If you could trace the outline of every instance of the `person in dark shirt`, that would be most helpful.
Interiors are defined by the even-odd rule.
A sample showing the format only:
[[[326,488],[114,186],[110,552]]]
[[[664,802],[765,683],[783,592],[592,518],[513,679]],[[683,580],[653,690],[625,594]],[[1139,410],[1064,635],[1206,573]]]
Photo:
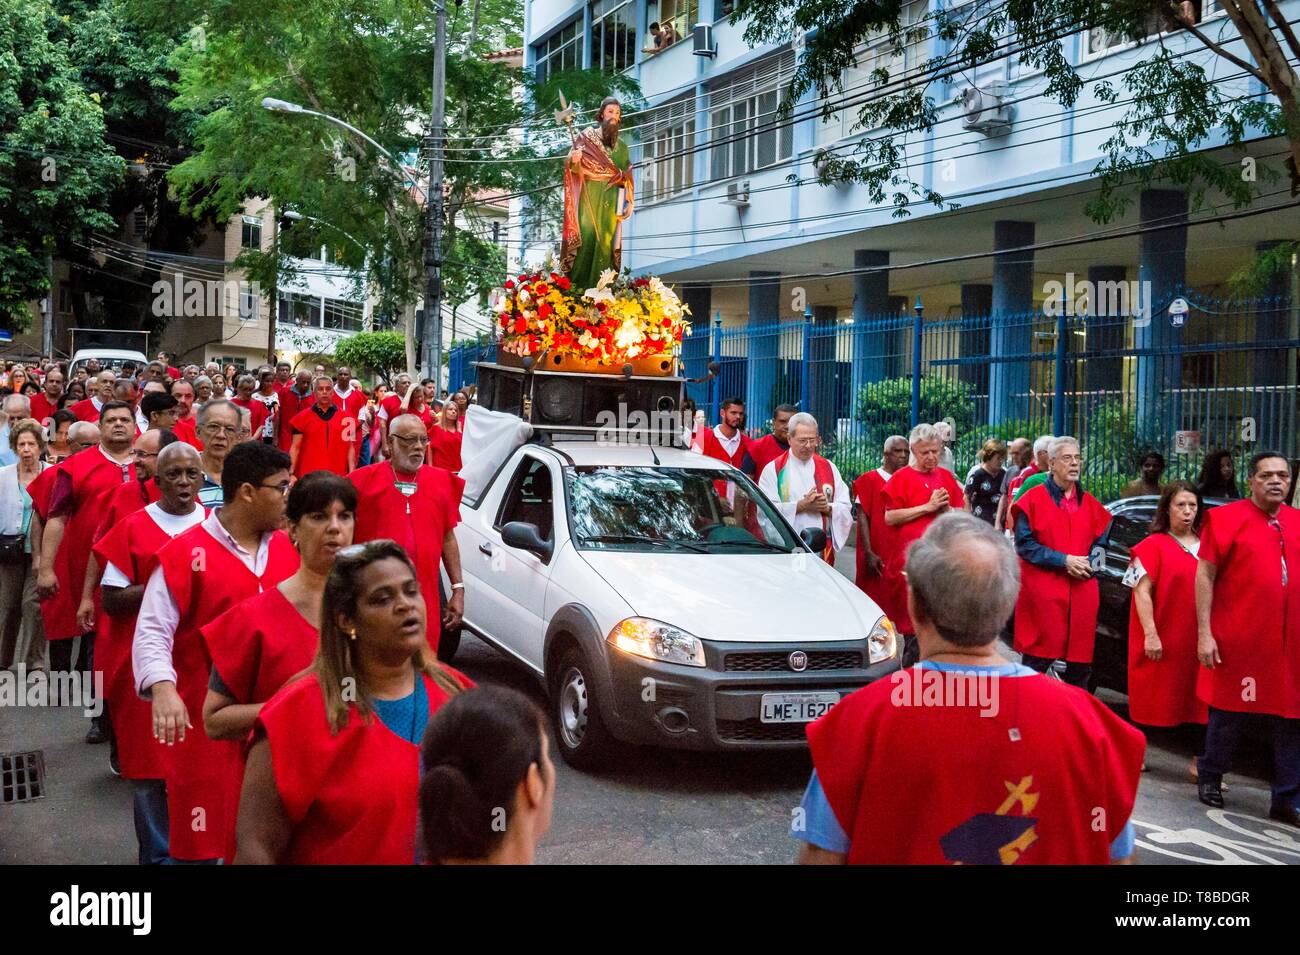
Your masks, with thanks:
[[[984,445],[980,453],[981,464],[968,477],[964,490],[967,511],[984,522],[993,525],[999,510],[1005,473],[1006,447],[1001,440],[990,438]]]

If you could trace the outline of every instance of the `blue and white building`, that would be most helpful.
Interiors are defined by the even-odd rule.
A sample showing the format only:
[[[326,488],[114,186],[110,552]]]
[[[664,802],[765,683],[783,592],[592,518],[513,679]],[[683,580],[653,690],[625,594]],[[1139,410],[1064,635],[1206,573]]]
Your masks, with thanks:
[[[1285,304],[1217,320],[1211,303],[1227,293],[1230,277],[1268,243],[1298,238],[1300,219],[1286,179],[1264,181],[1263,166],[1281,169],[1286,144],[1261,137],[1243,154],[1210,151],[1259,179],[1260,199],[1240,210],[1213,193],[1198,201],[1174,185],[1137,190],[1126,212],[1101,225],[1084,211],[1099,189],[1093,172],[1130,96],[1121,87],[1125,73],[1159,47],[1205,63],[1230,97],[1264,96],[1263,86],[1180,30],[1133,44],[1091,29],[1063,39],[1064,52],[1087,83],[1069,109],[1044,96],[1045,78],[1013,54],[973,70],[928,80],[940,122],[927,134],[895,138],[906,154],[905,174],[960,208],[944,211],[915,198],[906,218],[896,218],[892,201],[874,202],[862,186],[817,183],[819,154],[848,153],[859,140],[883,134],[857,125],[857,105],[872,94],[871,70],[885,64],[893,77],[919,74],[923,62],[944,53],[943,41],[930,35],[896,53],[885,37],[866,45],[832,105],[851,104],[825,118],[814,93],[803,96],[786,121],[776,113],[803,39],[752,48],[743,40],[744,25],[723,0],[529,0],[526,9],[526,66],[542,75],[555,66],[623,69],[635,76],[652,110],[636,118],[637,207],[624,229],[624,264],[682,286],[697,324],[686,354],[701,360],[715,353],[729,366],[723,388],[749,397],[751,425],[763,422],[791,361],[823,362],[825,387],[805,380],[785,390],[795,400],[812,390],[818,416],[853,417],[853,395],[874,379],[908,375],[921,348],[929,373],[945,367],[979,394],[981,424],[1035,417],[1035,394],[1061,388],[1062,369],[1074,361],[1064,425],[1070,428],[1095,397],[1113,392],[1147,414],[1164,393],[1274,387],[1294,425],[1297,326],[1295,272],[1277,279],[1269,297]],[[1081,299],[1061,327],[1044,314],[1045,300],[1087,283],[1148,297],[1147,321]],[[1201,28],[1240,55],[1248,55],[1216,0],[1196,0]],[[942,5],[980,12],[980,0],[913,0],[905,6],[907,23],[919,23]],[[647,25],[668,20],[682,39],[654,52]],[[812,339],[762,331],[808,314],[814,330]],[[710,23],[715,52],[696,55],[690,27]],[[1163,427],[1167,434],[1206,424],[1189,419],[1190,398]],[[1225,362],[1216,344],[1266,343]],[[1170,301],[1187,297],[1191,312],[1180,321],[1167,316]],[[1097,96],[1103,82],[1122,90],[1114,106]],[[896,315],[903,319],[867,335],[862,325]],[[909,333],[918,298],[924,312],[919,333]],[[816,357],[803,346],[821,336],[826,342]],[[1291,19],[1300,16],[1300,1],[1282,7]]]

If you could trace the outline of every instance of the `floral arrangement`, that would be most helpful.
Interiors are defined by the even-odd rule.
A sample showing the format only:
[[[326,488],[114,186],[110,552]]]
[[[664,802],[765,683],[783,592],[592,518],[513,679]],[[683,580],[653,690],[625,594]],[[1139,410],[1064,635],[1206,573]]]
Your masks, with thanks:
[[[658,277],[632,278],[628,272],[619,275],[611,269],[603,271],[595,288],[575,290],[567,277],[558,273],[527,273],[505,283],[505,295],[499,300],[497,320],[502,333],[501,349],[522,357],[544,352],[613,365],[636,359],[670,355],[689,332],[689,309]]]

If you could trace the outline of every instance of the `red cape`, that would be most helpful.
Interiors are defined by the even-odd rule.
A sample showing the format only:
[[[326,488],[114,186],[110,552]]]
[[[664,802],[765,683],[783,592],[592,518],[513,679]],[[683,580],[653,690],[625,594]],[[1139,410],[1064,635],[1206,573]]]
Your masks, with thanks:
[[[883,489],[885,511],[911,508],[929,502],[934,491],[941,488],[948,490],[950,509],[959,510],[964,507],[964,493],[952,473],[941,467],[936,467],[930,472],[923,473],[908,465],[894,473]],[[886,570],[892,603],[898,615],[892,619],[901,633],[914,634],[915,628],[907,611],[906,583],[903,574],[906,564],[907,551],[911,544],[920,538],[939,514],[926,514],[892,528],[892,550]]]
[[[957,705],[959,691],[971,702],[980,696],[980,683],[965,675],[911,667],[853,693],[806,729],[812,758],[828,802],[850,840],[849,862],[860,864],[1108,864],[1111,844],[1127,824],[1135,801],[1145,745],[1144,737],[1091,695],[1045,676],[982,676],[984,703]]]
[[[347,474],[350,443],[349,437],[356,432],[357,425],[355,419],[350,419],[341,411],[336,411],[327,422],[312,407],[308,407],[293,418],[288,426],[294,435],[302,435],[295,475],[299,477],[316,470],[327,470],[341,476]]]
[[[869,530],[871,550],[883,561],[884,567],[878,575],[873,576],[868,573],[865,559],[866,551],[862,541],[858,541],[856,552],[856,571],[855,582],[882,610],[892,620],[897,619],[897,612],[894,607],[894,592],[890,584],[887,572],[893,549],[893,529],[888,527],[884,520],[884,489],[886,481],[877,470],[871,470],[859,476],[853,484],[852,495],[861,512],[866,515]]]
[[[1161,642],[1161,659],[1153,662],[1144,652],[1145,636],[1137,612],[1136,598],[1131,601],[1128,640],[1128,678],[1129,716],[1136,723],[1153,726],[1174,726],[1184,723],[1207,723],[1207,706],[1196,697],[1197,678],[1201,668],[1196,653],[1198,633],[1195,606],[1195,579],[1198,561],[1167,533],[1152,534],[1132,548],[1131,558],[1140,561],[1151,581],[1156,630]]]

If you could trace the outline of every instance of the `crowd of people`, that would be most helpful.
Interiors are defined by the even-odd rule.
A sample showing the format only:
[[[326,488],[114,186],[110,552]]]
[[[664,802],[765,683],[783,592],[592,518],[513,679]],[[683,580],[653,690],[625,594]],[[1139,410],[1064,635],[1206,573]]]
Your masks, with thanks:
[[[481,687],[437,658],[441,631],[460,625],[465,599],[456,538],[466,392],[444,395],[404,374],[367,394],[346,369],[173,367],[164,354],[144,368],[66,368],[52,361],[6,369],[0,493],[0,667],[102,673],[104,712],[90,724],[87,743],[107,742],[112,771],[131,781],[140,863],[528,863],[550,820],[556,783],[543,716],[527,697],[500,687]],[[1223,807],[1224,780],[1246,734],[1266,735],[1274,749],[1272,819],[1300,827],[1300,601],[1289,597],[1300,570],[1300,516],[1289,504],[1291,463],[1268,450],[1249,458],[1247,493],[1237,495],[1231,458],[1208,455],[1202,482],[1160,482],[1164,459],[1147,455],[1135,492],[1159,495],[1149,536],[1131,550],[1128,723],[1088,693],[1099,602],[1097,577],[1111,514],[1083,485],[1081,443],[1068,435],[985,442],[962,482],[954,472],[951,429],[926,423],[884,441],[880,465],[848,483],[821,450],[817,419],[787,404],[775,409],[769,435],[747,435],[743,400],[726,400],[717,425],[687,425],[693,449],[744,471],[797,532],[812,531],[829,563],[856,536],[856,583],[883,610],[902,639],[903,670],[848,697],[807,730],[815,768],[793,829],[805,862],[1107,862],[1133,858],[1131,813],[1145,754],[1144,727],[1203,726],[1191,770],[1202,803]],[[933,679],[995,679],[1000,703],[991,714],[971,701],[912,707]],[[998,643],[1009,634],[1018,663]]]

